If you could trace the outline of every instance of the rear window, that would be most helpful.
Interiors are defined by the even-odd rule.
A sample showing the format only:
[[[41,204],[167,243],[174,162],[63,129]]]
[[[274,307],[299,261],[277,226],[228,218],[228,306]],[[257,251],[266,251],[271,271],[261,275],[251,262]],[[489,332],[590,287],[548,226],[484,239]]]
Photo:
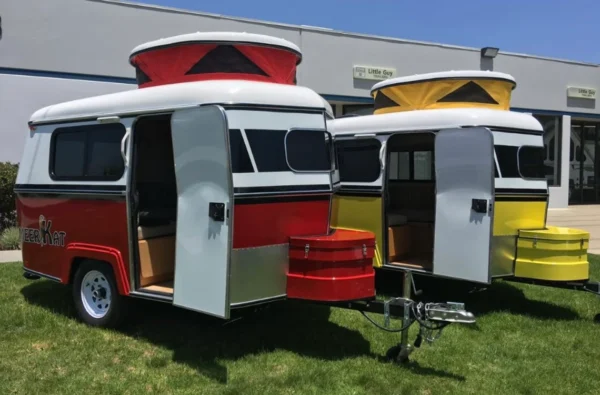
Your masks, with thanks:
[[[528,179],[545,179],[545,169],[544,162],[545,152],[543,147],[523,146],[518,150],[518,166],[521,177]]]
[[[332,170],[331,149],[331,137],[327,132],[316,130],[303,130],[299,129],[289,131],[285,138],[287,162],[291,170],[302,172],[322,172]]]
[[[335,144],[341,182],[374,182],[379,178],[380,174],[380,159],[379,159],[381,144],[377,139],[367,139],[363,140],[345,140],[339,141]]]

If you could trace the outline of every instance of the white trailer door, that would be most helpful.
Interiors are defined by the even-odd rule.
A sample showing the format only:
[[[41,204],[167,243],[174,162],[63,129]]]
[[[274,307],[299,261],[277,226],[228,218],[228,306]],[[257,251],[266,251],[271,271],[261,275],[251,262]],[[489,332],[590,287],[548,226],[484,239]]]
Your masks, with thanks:
[[[173,304],[178,306],[223,318],[229,318],[229,274],[233,219],[232,210],[232,178],[230,166],[229,138],[226,114],[219,106],[208,106],[175,111],[171,120],[173,146],[178,197],[176,239],[176,256]]]
[[[492,132],[485,128],[468,128],[464,129],[441,130],[437,135],[435,141],[436,201],[434,256],[433,272],[437,275],[480,283],[489,283],[491,278],[490,273],[490,247],[493,217],[494,181],[494,145]]]

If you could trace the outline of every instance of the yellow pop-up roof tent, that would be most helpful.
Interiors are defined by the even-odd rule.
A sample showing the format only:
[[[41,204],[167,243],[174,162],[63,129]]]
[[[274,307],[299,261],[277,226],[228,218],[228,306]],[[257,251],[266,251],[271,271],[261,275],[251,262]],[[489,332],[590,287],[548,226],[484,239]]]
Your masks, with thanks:
[[[485,108],[503,110],[509,110],[512,90],[517,86],[513,77],[503,73],[487,71],[448,71],[442,72],[416,75],[391,79],[379,83],[373,86],[371,93],[374,99],[374,114],[380,114],[415,110],[461,108]]]

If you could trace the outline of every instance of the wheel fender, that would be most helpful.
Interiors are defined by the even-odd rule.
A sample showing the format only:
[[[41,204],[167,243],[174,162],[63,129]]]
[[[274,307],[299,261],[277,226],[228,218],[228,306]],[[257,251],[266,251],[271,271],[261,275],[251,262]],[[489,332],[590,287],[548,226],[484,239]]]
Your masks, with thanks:
[[[65,284],[69,283],[72,265],[76,258],[83,258],[106,262],[112,266],[113,271],[118,290],[121,295],[128,295],[130,290],[129,285],[129,281],[125,264],[120,251],[111,247],[82,243],[71,243],[66,247],[68,264],[65,267],[60,280]]]

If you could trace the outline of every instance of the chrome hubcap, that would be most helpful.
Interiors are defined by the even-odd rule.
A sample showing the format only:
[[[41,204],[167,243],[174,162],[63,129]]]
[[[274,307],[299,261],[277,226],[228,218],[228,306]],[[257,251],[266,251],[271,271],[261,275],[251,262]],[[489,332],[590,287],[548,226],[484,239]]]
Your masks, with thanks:
[[[86,312],[94,318],[102,318],[107,314],[110,308],[112,298],[110,285],[105,275],[99,271],[93,270],[86,273],[82,281],[81,292],[81,299]]]

